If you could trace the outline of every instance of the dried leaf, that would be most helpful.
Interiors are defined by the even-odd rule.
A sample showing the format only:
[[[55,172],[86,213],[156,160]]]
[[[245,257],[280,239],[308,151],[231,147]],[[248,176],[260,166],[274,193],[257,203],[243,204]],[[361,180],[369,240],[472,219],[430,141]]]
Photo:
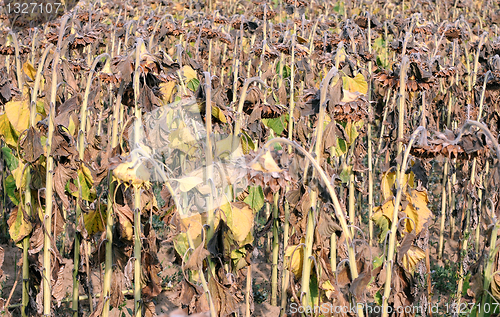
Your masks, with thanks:
[[[411,246],[410,248],[403,257],[402,263],[404,268],[412,274],[415,270],[418,263],[418,262],[425,258],[425,252],[420,248],[415,246]]]
[[[28,162],[33,163],[42,155],[45,154],[41,142],[41,136],[40,132],[33,127],[30,127],[24,137],[20,140],[19,145],[24,152],[23,158]]]
[[[124,280],[124,273],[117,269],[114,269],[112,273],[110,293],[110,305],[115,308],[118,308],[123,303],[124,299],[124,295],[122,291],[125,283]]]
[[[202,266],[203,261],[210,253],[209,251],[205,249],[203,244],[200,244],[193,252],[184,266],[187,269],[194,270],[198,270],[203,267]]]
[[[277,172],[277,173],[282,172],[282,171],[274,160],[272,156],[270,151],[266,151],[266,153],[258,158],[259,159],[250,166],[252,169],[266,173],[270,173]]]

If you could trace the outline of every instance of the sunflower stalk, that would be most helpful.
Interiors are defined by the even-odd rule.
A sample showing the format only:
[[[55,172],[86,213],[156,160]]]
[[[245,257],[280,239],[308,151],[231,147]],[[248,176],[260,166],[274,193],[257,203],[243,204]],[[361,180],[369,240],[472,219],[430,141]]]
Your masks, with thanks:
[[[358,273],[353,242],[353,239],[350,233],[345,214],[341,206],[335,190],[325,172],[314,157],[309,152],[296,142],[283,138],[274,138],[265,143],[257,158],[269,150],[274,143],[283,143],[287,145],[290,145],[306,157],[307,160],[313,167],[318,174],[320,178],[325,184],[327,190],[332,200],[335,214],[340,223],[342,230],[346,237],[346,241],[348,252],[349,267],[350,269],[352,279],[358,278]],[[357,305],[357,312],[360,317],[364,316],[362,307]]]
[[[301,296],[303,300],[303,306],[314,304],[309,302],[310,288],[311,262],[312,251],[314,239],[315,219],[316,217],[317,191],[311,191],[310,195],[311,207],[308,211],[306,227],[305,247],[303,259],[301,289]],[[318,122],[316,130],[316,141],[314,149],[315,159],[319,166],[321,166],[323,129],[325,114],[326,116],[326,100],[329,84],[333,77],[338,75],[338,69],[333,66],[322,81],[320,91],[320,108],[318,116]],[[313,179],[315,176],[315,172],[313,172]]]
[[[108,178],[109,189],[108,194],[108,201],[106,219],[106,241],[105,268],[103,286],[103,295],[104,303],[102,315],[104,317],[108,317],[110,309],[111,282],[113,261],[112,251],[113,239],[113,231],[114,217],[113,210],[115,186],[116,186],[112,176],[112,171],[108,171]],[[120,84],[119,90],[113,110],[112,127],[111,148],[114,149],[118,144],[118,129],[119,111],[121,102],[121,98],[124,88],[124,84],[123,80]]]
[[[23,73],[21,63],[21,59],[19,49],[19,45],[18,41],[17,36],[14,32],[9,32],[9,38],[11,38],[14,45],[15,51],[16,71],[17,76],[18,88],[19,89],[22,94],[23,92]]]
[[[490,244],[488,256],[484,273],[483,289],[486,290],[483,294],[481,303],[484,304],[488,303],[489,299],[489,293],[486,291],[490,289],[491,282],[494,275],[493,271],[493,267],[498,249],[496,243],[498,231],[500,224],[499,220],[495,217],[493,220],[494,225],[491,233],[490,240]],[[474,126],[480,129],[491,141],[496,152],[497,159],[500,159],[500,147],[496,139],[487,127],[478,121],[474,121],[468,120],[462,128],[460,133],[457,139],[460,138],[464,131],[468,131],[470,127]],[[458,290],[461,294],[461,287],[463,284],[462,276],[459,282],[459,286]],[[485,313],[484,309],[479,309],[479,317],[483,317]],[[461,303],[458,300],[457,303]],[[460,297],[457,299],[460,300]],[[472,175],[471,181],[473,177]]]
[[[137,186],[133,186],[134,206],[134,283],[134,317],[142,317],[142,306],[141,291],[142,287],[141,278],[142,273],[141,260],[141,245],[142,247],[141,238],[141,188]],[[140,94],[139,87],[139,69],[141,58],[141,53],[144,48],[144,43],[142,38],[138,38],[136,43],[134,75],[133,79],[134,99],[135,112],[134,133],[136,147],[139,144],[140,140],[142,120],[142,111],[139,107],[138,99]]]
[[[295,34],[292,34],[292,41],[290,85],[289,115],[288,130],[288,139],[293,142],[293,133],[294,117],[293,115],[295,106],[294,91],[295,65],[294,66],[295,46]],[[289,270],[284,269],[282,273],[281,306],[280,307],[280,316],[286,315],[287,293],[289,278]],[[288,201],[285,201],[284,212],[285,212],[285,216],[283,228],[283,251],[287,252],[290,226],[290,207]],[[284,54],[282,51],[280,61],[279,88],[283,85]],[[291,144],[288,148],[288,153],[292,154],[292,147]],[[283,265],[287,266],[287,260],[285,256]],[[287,185],[284,192],[288,192],[289,189]]]
[[[416,138],[425,128],[421,126],[414,131],[410,138],[408,145],[406,149],[399,169],[399,173],[397,173],[396,188],[397,193],[396,194],[389,238],[389,245],[388,254],[385,263],[386,277],[384,287],[382,311],[382,317],[386,317],[389,315],[388,302],[391,290],[391,285],[393,269],[393,265],[396,245],[396,235],[397,231],[399,207],[401,202],[403,189],[402,185],[404,179],[405,171],[407,167],[410,150]]]
[[[104,53],[96,57],[91,67],[86,86],[80,110],[80,126],[78,136],[78,144],[77,144],[80,162],[84,161],[85,146],[86,140],[88,100],[94,75],[94,70],[96,67],[98,62],[103,58],[109,58],[108,54]],[[78,276],[78,272],[80,264],[80,250],[81,236],[78,234],[75,235],[74,255],[73,290],[73,306],[74,314],[78,314],[79,281]],[[81,216],[82,208],[81,204],[82,200],[81,186],[77,186],[79,187],[76,206],[75,210],[77,222],[78,222]],[[89,296],[89,305],[93,311],[93,304],[91,296]]]
[[[266,86],[266,84],[258,77],[253,77],[245,80],[239,102],[236,114],[237,117],[233,134],[232,147],[232,151],[236,150],[240,142],[240,138],[241,128],[243,125],[243,118],[244,120],[243,112],[243,108],[249,86],[254,81]]]
[[[44,251],[43,255],[44,261],[44,281],[43,285],[44,289],[44,297],[43,302],[44,310],[44,314],[50,314],[51,305],[50,280],[50,242],[52,203],[52,177],[53,159],[47,160],[46,189],[46,194],[47,200],[46,205],[45,226],[46,230],[44,236]],[[48,54],[53,45],[51,43],[45,50],[41,58],[37,71],[31,98],[30,118],[29,122],[30,128],[34,128],[36,124],[36,106],[41,76],[45,61]],[[27,208],[27,212],[31,217],[31,191],[30,187],[31,175],[30,167],[27,167],[27,187],[25,195],[25,202],[29,202],[29,208]],[[52,122],[54,117],[52,102],[49,114],[49,132],[48,140],[53,140],[52,138],[54,128]],[[27,236],[23,241],[23,258],[26,262],[26,265],[29,265],[27,255],[27,250],[29,247],[29,239]],[[49,141],[47,148],[49,158],[51,151],[51,142]],[[28,284],[23,285],[23,293],[28,290]],[[52,168],[47,164],[51,161],[52,163]],[[52,132],[50,129],[51,122],[52,123]],[[25,262],[23,261],[23,274]],[[24,252],[26,252],[26,256],[24,258]],[[29,274],[29,270],[25,273]]]
[[[271,305],[275,306],[277,305],[278,289],[278,267],[279,245],[279,211],[278,206],[279,192],[275,192],[273,195],[273,204],[272,208],[273,220],[273,226],[272,233],[273,237],[272,250],[272,264],[271,287]]]
[[[30,237],[28,236],[24,238],[22,243],[23,247],[23,259],[22,274],[23,278],[22,299],[22,306],[21,313],[23,317],[26,316],[26,311],[29,300],[29,265],[28,250],[30,246]],[[29,125],[32,129],[36,124],[36,105],[40,81],[42,72],[46,58],[49,52],[54,47],[51,43],[45,50],[40,60],[36,75],[31,97]],[[28,165],[25,170],[26,176],[26,189],[24,197],[24,208],[28,216],[32,216],[32,205],[33,205],[30,186],[31,180],[31,169]]]
[[[44,218],[44,223],[45,227],[44,234],[43,270],[42,272],[43,283],[43,313],[47,316],[51,315],[51,300],[52,296],[51,291],[51,270],[50,255],[51,242],[50,235],[52,231],[51,228],[53,185],[53,176],[54,162],[51,154],[52,150],[52,143],[54,131],[55,106],[56,102],[58,65],[60,61],[60,56],[62,41],[66,24],[69,18],[68,14],[62,20],[55,54],[53,58],[52,71],[52,81],[50,97],[50,104],[48,120],[47,156],[46,169],[46,188],[45,192],[46,202],[46,206]],[[30,114],[30,124],[34,124],[35,118],[35,114]],[[38,92],[39,91],[33,91],[35,97]],[[41,78],[37,75],[38,81]],[[36,99],[34,105],[36,108]]]
[[[368,64],[369,77],[368,86],[368,109],[369,121],[367,125],[367,148],[368,170],[368,211],[369,241],[369,245],[371,248],[373,241],[373,223],[372,219],[373,211],[373,161],[372,136],[372,126],[371,121],[373,117],[373,111],[371,103],[372,75],[372,64],[371,60]],[[368,16],[368,49],[370,54],[372,53],[371,36],[371,12]]]

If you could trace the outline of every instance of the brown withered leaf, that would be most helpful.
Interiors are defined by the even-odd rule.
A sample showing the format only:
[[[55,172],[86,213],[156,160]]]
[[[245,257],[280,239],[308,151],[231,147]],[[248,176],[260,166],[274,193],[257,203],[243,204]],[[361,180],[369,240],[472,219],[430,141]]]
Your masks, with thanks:
[[[483,149],[484,145],[478,134],[465,134],[467,135],[463,135],[459,143],[459,144],[467,154],[469,154],[477,151]]]
[[[327,126],[324,132],[324,136],[322,140],[322,145],[323,153],[327,154],[328,152],[329,154],[329,149],[332,147],[336,147],[337,145],[337,136],[339,136],[337,125],[336,121],[331,121]]]
[[[55,300],[57,302],[58,308],[61,304],[62,300],[66,294],[64,288],[63,279],[64,281],[64,275],[65,265],[61,265],[58,270],[57,273],[57,279],[53,282],[52,287],[52,296]]]
[[[113,236],[118,238],[113,240],[112,251],[114,264],[118,269],[123,271],[127,264],[134,261],[129,261],[132,256],[133,250],[133,245],[127,241],[125,242],[119,238],[118,227],[114,227]],[[99,247],[94,250],[92,256],[92,264],[95,266],[105,261],[105,249],[106,243],[104,243],[106,236],[105,232],[103,232],[98,243]],[[127,274],[124,279],[127,280]],[[132,265],[130,268],[133,268],[133,263]],[[127,271],[125,268],[125,274]]]
[[[320,212],[320,218],[318,222],[318,228],[317,226],[318,233],[322,236],[326,238],[330,238],[333,233],[337,231],[341,231],[341,228],[337,222],[335,222],[331,215],[332,214],[327,213],[324,209]]]
[[[372,277],[371,272],[364,272],[358,275],[358,277],[352,281],[350,288],[350,292],[355,296],[359,302],[362,298],[365,290]]]
[[[78,168],[74,160],[66,160],[64,161],[58,162],[54,170],[54,187],[57,194],[61,200],[65,209],[69,208],[70,202],[68,196],[65,192],[65,188],[68,181],[77,178],[77,172]]]
[[[157,256],[157,253],[153,254],[149,252],[142,252],[142,277],[143,281],[142,295],[146,300],[150,300],[160,294],[162,290],[161,285],[161,280],[158,274],[161,272],[162,268]]]
[[[62,60],[62,61],[64,81],[70,86],[77,96],[79,91],[78,83],[75,78],[74,74],[70,68],[69,63],[66,59]]]
[[[30,249],[27,251],[31,254],[36,254],[42,250],[44,243],[44,234],[42,229],[40,225],[37,225],[32,234],[30,238]]]
[[[229,288],[227,288],[218,282],[215,278],[210,278],[208,287],[212,296],[213,301],[216,309],[219,313],[219,317],[225,317],[230,315],[238,310],[238,300],[234,295]]]
[[[69,133],[69,131],[64,127],[59,124],[54,131],[52,147],[52,155],[58,157],[62,156],[66,157],[73,156],[71,155],[77,156],[78,153],[75,147],[75,142],[73,138]]]
[[[206,295],[203,290],[201,286],[198,286],[190,283],[183,279],[181,286],[181,290],[178,296],[181,303],[186,303],[188,306],[188,312],[192,314],[195,313],[199,313],[209,311],[209,306]]]
[[[97,306],[94,311],[89,317],[98,317],[102,315],[102,313],[104,306],[104,302],[101,297]]]
[[[115,267],[115,268],[112,273],[111,283],[110,296],[110,305],[115,308],[117,308],[122,304],[124,299],[124,295],[122,291],[124,287],[124,273],[120,270]]]
[[[150,301],[146,301],[148,302],[144,302],[143,308],[144,306],[144,312],[143,316],[146,317],[152,317],[157,316],[155,309],[155,305],[154,302]]]
[[[19,146],[24,152],[23,158],[28,162],[33,163],[42,155],[44,154],[43,148],[41,142],[41,136],[40,132],[33,127],[29,127],[27,131],[25,136],[19,141]]]
[[[204,248],[204,243],[201,243],[193,252],[189,257],[189,258],[185,265],[184,264],[185,269],[198,270],[202,267],[203,261],[210,253],[209,251]]]
[[[402,242],[401,241],[401,245],[397,253],[398,261],[398,262],[403,263],[401,262],[404,256],[410,249],[413,244],[414,239],[415,241],[416,235],[415,233],[405,233],[405,235]]]

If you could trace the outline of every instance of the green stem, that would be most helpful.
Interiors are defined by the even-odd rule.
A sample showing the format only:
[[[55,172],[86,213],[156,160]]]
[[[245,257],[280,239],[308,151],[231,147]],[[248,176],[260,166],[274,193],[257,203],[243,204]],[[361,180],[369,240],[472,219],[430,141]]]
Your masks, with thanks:
[[[57,76],[59,68],[61,46],[66,24],[70,17],[67,15],[61,20],[58,42],[52,66],[52,75],[49,112],[47,146],[46,179],[46,207],[44,219],[45,224],[44,241],[44,251],[43,258],[44,258],[42,278],[43,278],[43,307],[44,315],[49,316],[51,313],[51,295],[50,288],[51,284],[50,251],[51,245],[50,241],[52,208],[53,184],[53,176],[54,162],[51,154],[53,134],[54,134],[54,123],[56,99],[57,87]],[[31,117],[33,123],[34,121],[34,116]],[[33,94],[38,93],[36,90]]]
[[[51,316],[51,301],[52,297],[51,288],[51,282],[52,278],[51,269],[51,239],[50,235],[52,231],[51,227],[52,223],[53,190],[53,177],[54,161],[51,155],[54,130],[55,104],[51,102],[49,113],[49,122],[47,144],[47,154],[48,152],[46,171],[46,208],[44,218],[44,224],[45,228],[44,233],[43,267],[42,277],[43,281],[43,308],[44,316]]]
[[[407,56],[403,56],[401,64],[400,77],[400,91],[398,109],[398,129],[397,156],[401,155],[403,142],[404,134],[405,107],[406,99],[405,93],[406,91],[406,73],[409,65],[409,61]]]
[[[134,276],[134,317],[142,317],[142,306],[141,291],[142,287],[141,278],[142,273],[141,262],[141,223],[140,219],[141,209],[141,189],[135,185],[133,189],[134,199]],[[141,59],[141,52],[144,48],[144,43],[142,38],[138,38],[136,45],[136,52],[134,75],[133,79],[134,97],[135,111],[134,134],[135,138],[134,143],[137,144],[140,142],[140,134],[142,122],[142,111],[139,107],[138,101],[139,93],[139,66]]]
[[[443,171],[442,189],[441,204],[441,213],[440,228],[440,232],[438,250],[438,259],[442,259],[442,257],[444,246],[444,233],[446,217],[446,191],[448,179],[448,163],[449,165],[448,159],[446,159]]]
[[[82,161],[84,156],[85,142],[85,138],[87,123],[87,115],[88,99],[90,92],[92,82],[95,71],[94,70],[98,62],[104,58],[109,59],[109,54],[105,53],[96,57],[92,65],[88,78],[84,95],[82,102],[80,113],[80,127],[79,134],[78,147],[79,157]]]
[[[212,116],[211,93],[211,76],[209,72],[204,72],[205,80],[205,84],[206,98],[205,103],[206,107],[205,112],[206,146],[205,150],[206,162],[206,173],[207,181],[209,182],[213,180],[213,159],[212,148],[213,150],[212,141]],[[214,218],[215,214],[213,210],[213,198],[215,194],[212,192],[207,198],[208,223],[209,227],[207,231],[207,236],[208,242],[212,237],[215,229],[214,226]]]
[[[355,216],[356,218],[355,211],[355,188],[354,184],[355,180],[355,175],[351,164],[351,168],[349,174],[349,178],[348,185],[349,190],[348,195],[349,195],[348,200],[348,211],[351,228],[351,233],[354,237]],[[354,140],[350,147],[350,155],[349,155],[353,160],[354,150],[356,140]]]
[[[368,109],[369,121],[367,125],[367,148],[368,170],[368,202],[369,242],[369,246],[372,246],[373,238],[373,223],[372,219],[373,209],[373,160],[372,135],[372,126],[371,119],[373,116],[373,111],[371,103],[372,77],[372,62],[370,61],[368,65],[369,70],[368,93]],[[368,46],[370,55],[372,51],[371,42],[371,12],[368,16]]]
[[[15,49],[16,71],[18,84],[18,88],[20,91],[22,95],[23,92],[23,74],[21,64],[21,59],[19,53],[19,46],[17,37],[15,33],[13,32],[9,32],[9,37],[11,37],[15,48]]]
[[[115,186],[117,185],[113,182],[112,171],[108,172],[108,182],[109,186],[107,211],[106,220],[106,242],[105,269],[103,287],[104,305],[102,315],[104,317],[108,317],[110,308],[110,302],[109,300],[111,288],[111,283],[113,260],[112,252],[113,236],[113,226],[114,218],[113,209]],[[121,102],[121,98],[124,88],[124,83],[123,80],[120,84],[119,91],[113,110],[111,148],[114,149],[118,144],[118,129],[119,111]]]
[[[283,272],[282,278],[281,301],[280,316],[284,316],[286,312],[286,306],[288,298],[287,299],[287,294],[289,275],[289,271],[284,269]],[[289,231],[290,225],[289,227],[290,213],[290,207],[287,201],[285,201],[285,207],[284,205],[285,215],[285,220],[283,228],[283,249],[285,253],[288,247]],[[283,266],[286,267],[287,265],[286,261],[287,261],[285,256]]]
[[[278,267],[279,245],[279,216],[278,203],[279,193],[275,192],[273,196],[273,241],[272,262],[272,266],[271,287],[272,285],[271,294],[271,305],[276,306],[277,304],[278,282]]]
[[[22,305],[21,313],[23,317],[26,316],[26,309],[29,302],[29,264],[28,251],[30,244],[29,239],[30,241],[29,235],[23,239],[23,266],[22,270],[23,278]],[[36,116],[36,104],[41,76],[44,64],[49,51],[53,46],[51,43],[45,50],[42,56],[38,67],[31,98],[30,111],[30,128],[33,128],[36,124],[35,120]],[[32,216],[31,207],[33,203],[32,200],[30,187],[31,179],[31,169],[29,165],[25,168],[27,173],[26,178],[26,187],[24,208],[29,216]]]
[[[23,285],[22,294],[22,306],[21,311],[22,317],[27,317],[27,307],[29,303],[29,263],[28,250],[30,246],[30,240],[29,235],[23,239],[23,257],[22,274],[23,280],[22,287]],[[31,172],[29,166],[27,169],[26,181],[26,185],[25,200],[24,208],[29,216],[31,216],[31,192],[30,188],[31,178]]]

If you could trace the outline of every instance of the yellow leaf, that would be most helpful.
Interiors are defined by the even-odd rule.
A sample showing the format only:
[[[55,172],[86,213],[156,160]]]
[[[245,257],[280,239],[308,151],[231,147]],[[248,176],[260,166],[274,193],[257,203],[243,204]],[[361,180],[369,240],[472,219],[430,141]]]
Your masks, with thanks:
[[[266,151],[266,153],[260,157],[259,156],[258,160],[251,165],[251,168],[258,171],[261,171],[265,173],[280,172],[282,171],[274,160],[272,156],[270,151]]]
[[[28,62],[27,62],[23,64],[23,68],[24,72],[31,80],[35,80],[36,75],[36,71],[32,65]]]
[[[224,114],[221,109],[215,106],[212,106],[211,111],[212,116],[213,116],[223,123],[226,123],[227,121],[227,120]]]
[[[119,225],[120,235],[121,238],[128,241],[132,241],[133,239],[133,228],[134,230],[132,223],[127,218],[123,217],[119,217],[120,219]]]
[[[180,222],[181,228],[181,232],[188,233],[193,241],[197,240],[199,237],[201,242],[201,235],[204,222],[202,217],[201,214],[197,213],[190,216],[181,218]]]
[[[245,240],[251,231],[253,227],[254,223],[254,215],[252,210],[249,205],[241,201],[231,202],[232,212],[232,222],[230,228],[233,233],[234,240],[240,244]]]
[[[355,140],[359,135],[358,129],[364,125],[363,119],[359,121],[353,122],[352,121],[348,121],[345,127],[345,130],[347,134],[349,139],[347,143],[350,146]]]
[[[4,141],[9,145],[15,147],[17,147],[18,134],[17,133],[14,129],[14,128],[10,122],[6,114],[4,114],[0,116],[0,135],[3,136]]]
[[[379,241],[382,242],[386,239],[387,234],[390,228],[391,221],[383,212],[381,207],[376,207],[372,216],[372,219],[376,225],[380,228],[379,237]]]
[[[363,75],[359,73],[353,78],[351,78],[347,76],[343,76],[343,88],[353,93],[357,92],[361,94],[367,94],[368,90],[368,84],[365,79]]]
[[[97,208],[97,209],[89,211],[88,213],[84,214],[84,221],[85,227],[89,235],[92,235],[98,232],[100,232],[104,231],[104,223],[106,220],[106,213],[104,212],[105,208],[100,208],[103,210],[99,210],[99,208]]]
[[[406,198],[409,202],[406,207],[403,211],[407,217],[413,220],[413,221],[406,219],[405,224],[406,222],[405,228],[407,232],[411,232],[414,228],[417,235],[422,230],[425,223],[431,218],[432,214],[430,210],[427,206],[428,200],[426,193],[415,190],[411,190],[411,194],[405,192]],[[379,212],[390,220],[392,221],[393,217],[394,209],[394,204],[393,199],[389,199],[380,207],[374,208],[374,215]],[[400,211],[403,206],[400,205]]]
[[[14,128],[17,132],[21,132],[25,130],[29,127],[29,119],[30,115],[29,102],[27,98],[25,98],[19,101],[11,101],[5,104],[5,111],[8,118],[10,122]]]
[[[171,100],[173,93],[174,89],[177,85],[178,84],[174,81],[168,81],[170,82],[162,83],[160,85],[160,90],[163,96],[163,100],[166,102],[171,102]]]
[[[404,211],[408,217],[414,221],[414,223],[407,219],[406,222],[406,231],[410,232],[415,229],[416,234],[420,233],[425,223],[430,220],[432,215],[431,210],[427,206],[428,201],[427,193],[423,191],[412,190],[408,193],[406,193],[406,197],[409,203]]]
[[[387,201],[380,207],[376,207],[374,210],[374,212],[380,210],[384,216],[385,216],[390,220],[392,221],[393,217],[394,207],[394,202],[392,199]]]
[[[394,196],[392,190],[395,186],[396,178],[396,173],[394,172],[387,172],[382,176],[381,187],[382,193],[384,200]],[[415,173],[411,172],[409,174],[405,174],[402,186],[402,190],[406,193],[408,184],[411,186],[409,187],[414,187],[414,174]]]
[[[230,157],[233,159],[243,156],[244,154],[241,146],[237,146],[236,150],[231,153],[232,147],[233,137],[234,137],[231,133],[230,135],[223,139],[218,141],[216,141],[215,146],[216,150],[215,151],[215,157],[220,158],[226,158]]]
[[[130,162],[125,162],[118,165],[113,171],[113,175],[118,179],[136,186],[140,186],[146,183],[150,179],[150,174],[147,168],[141,163],[137,162],[137,164],[132,161],[128,161]]]
[[[26,175],[25,166],[20,160],[17,168],[13,171],[12,170],[12,174],[15,180],[17,189],[25,188],[26,184]]]
[[[425,252],[420,248],[415,246],[411,246],[409,250],[407,252],[403,257],[402,261],[403,263],[403,267],[408,271],[413,274],[414,271],[418,262],[424,258],[425,258]]]
[[[381,187],[383,198],[384,200],[388,199],[393,196],[393,194],[392,189],[395,182],[396,177],[396,173],[394,172],[387,172],[383,174],[381,182]]]
[[[233,135],[232,134],[227,137],[221,140],[215,142],[215,157],[219,158],[228,157],[231,153],[233,137]]]
[[[321,287],[325,292],[326,297],[330,300],[331,300],[333,295],[334,295],[336,291],[334,287],[329,280],[328,280],[324,282]]]
[[[9,219],[8,220],[8,224],[10,236],[14,242],[18,243],[20,241],[25,237],[29,235],[32,230],[32,224],[24,217],[24,213],[16,206],[12,211]]]
[[[253,211],[249,205],[243,201],[229,202],[225,197],[223,202],[216,212],[214,222],[214,227],[218,226],[220,219],[223,219],[233,234],[233,239],[240,246],[253,242],[253,235],[251,234],[254,223],[254,216]]]
[[[68,125],[68,129],[70,133],[71,136],[75,135],[76,127],[77,127],[77,123],[73,121],[73,116],[70,116]]]
[[[196,78],[197,80],[197,75],[196,71],[192,69],[193,68],[187,65],[184,65],[182,68],[182,73],[186,79],[188,81]]]
[[[303,247],[301,246],[298,247],[294,245],[292,246],[288,246],[285,253],[285,258],[287,258],[286,268],[292,271],[296,277],[296,278],[300,278],[302,273],[303,259]]]

